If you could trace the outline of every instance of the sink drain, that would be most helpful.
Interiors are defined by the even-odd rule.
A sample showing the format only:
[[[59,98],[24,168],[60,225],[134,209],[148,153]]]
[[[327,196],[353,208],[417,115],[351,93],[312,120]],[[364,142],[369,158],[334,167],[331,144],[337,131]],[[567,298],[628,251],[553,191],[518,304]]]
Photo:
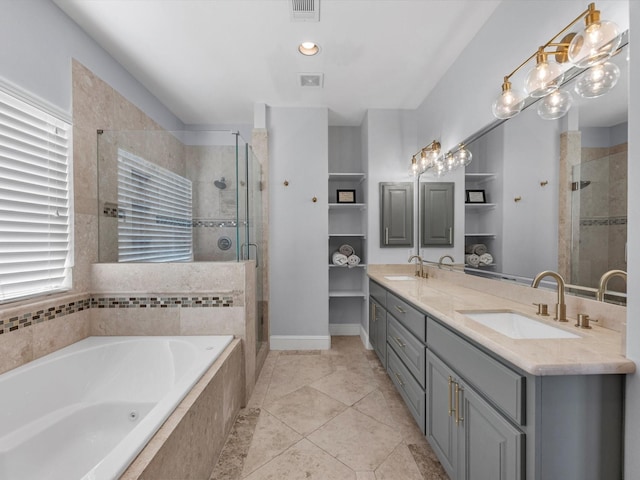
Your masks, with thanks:
[[[139,414],[136,410],[132,410],[128,415],[129,420],[133,422],[137,420],[139,415]]]

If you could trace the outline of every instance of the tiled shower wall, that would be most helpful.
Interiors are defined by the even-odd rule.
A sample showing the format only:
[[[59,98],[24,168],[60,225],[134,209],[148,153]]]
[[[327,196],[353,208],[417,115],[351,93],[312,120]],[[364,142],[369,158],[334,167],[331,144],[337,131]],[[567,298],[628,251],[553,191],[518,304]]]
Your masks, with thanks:
[[[193,230],[194,256],[194,261],[230,261],[236,259],[237,244],[235,220],[237,216],[236,208],[238,187],[236,183],[236,146],[185,146],[186,162],[186,177],[193,182],[193,208],[194,226]],[[226,188],[222,189],[215,186],[214,182],[225,178]],[[221,237],[229,240],[229,248],[224,250],[225,241],[220,242]]]

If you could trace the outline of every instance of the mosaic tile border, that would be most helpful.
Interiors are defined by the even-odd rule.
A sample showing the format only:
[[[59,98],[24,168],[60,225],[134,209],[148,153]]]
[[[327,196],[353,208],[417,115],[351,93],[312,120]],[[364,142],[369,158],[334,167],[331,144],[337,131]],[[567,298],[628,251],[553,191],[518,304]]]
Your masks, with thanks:
[[[28,312],[21,315],[0,319],[0,334],[8,333],[13,331],[43,322],[75,313],[91,308],[91,301],[90,297],[86,297],[55,307],[49,307],[45,309],[41,309],[34,312]]]
[[[621,225],[627,225],[627,216],[619,216],[617,217],[605,217],[585,218],[581,218],[579,222],[580,226],[598,226]]]
[[[0,318],[0,335],[43,322],[93,308],[103,309],[108,308],[226,308],[234,306],[233,296],[221,295],[208,295],[206,296],[155,296],[137,297],[131,296],[105,297],[89,296],[55,307],[51,307],[6,318]]]
[[[184,307],[188,308],[227,307],[232,307],[234,303],[232,296],[211,295],[209,296],[181,296],[163,297],[159,296],[139,297],[126,296],[110,297],[91,297],[91,308],[175,308]]]

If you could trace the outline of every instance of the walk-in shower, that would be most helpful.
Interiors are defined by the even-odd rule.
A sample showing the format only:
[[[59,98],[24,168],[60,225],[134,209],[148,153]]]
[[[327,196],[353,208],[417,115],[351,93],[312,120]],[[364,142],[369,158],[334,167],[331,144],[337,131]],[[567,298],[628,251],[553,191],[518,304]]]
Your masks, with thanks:
[[[258,325],[261,317],[263,266],[263,176],[262,167],[249,145],[237,131],[186,131],[172,132],[161,130],[128,131],[120,130],[99,130],[97,135],[98,157],[99,263],[121,262],[226,261],[256,260]],[[257,328],[260,342],[262,330]]]

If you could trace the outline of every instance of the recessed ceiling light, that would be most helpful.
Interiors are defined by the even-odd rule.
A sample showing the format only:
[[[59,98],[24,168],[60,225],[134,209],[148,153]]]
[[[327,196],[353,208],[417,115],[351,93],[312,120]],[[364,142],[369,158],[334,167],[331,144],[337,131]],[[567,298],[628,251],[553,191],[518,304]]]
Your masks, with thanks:
[[[311,56],[316,55],[319,51],[320,50],[318,45],[313,42],[303,42],[298,46],[298,51],[302,54],[306,56]]]

